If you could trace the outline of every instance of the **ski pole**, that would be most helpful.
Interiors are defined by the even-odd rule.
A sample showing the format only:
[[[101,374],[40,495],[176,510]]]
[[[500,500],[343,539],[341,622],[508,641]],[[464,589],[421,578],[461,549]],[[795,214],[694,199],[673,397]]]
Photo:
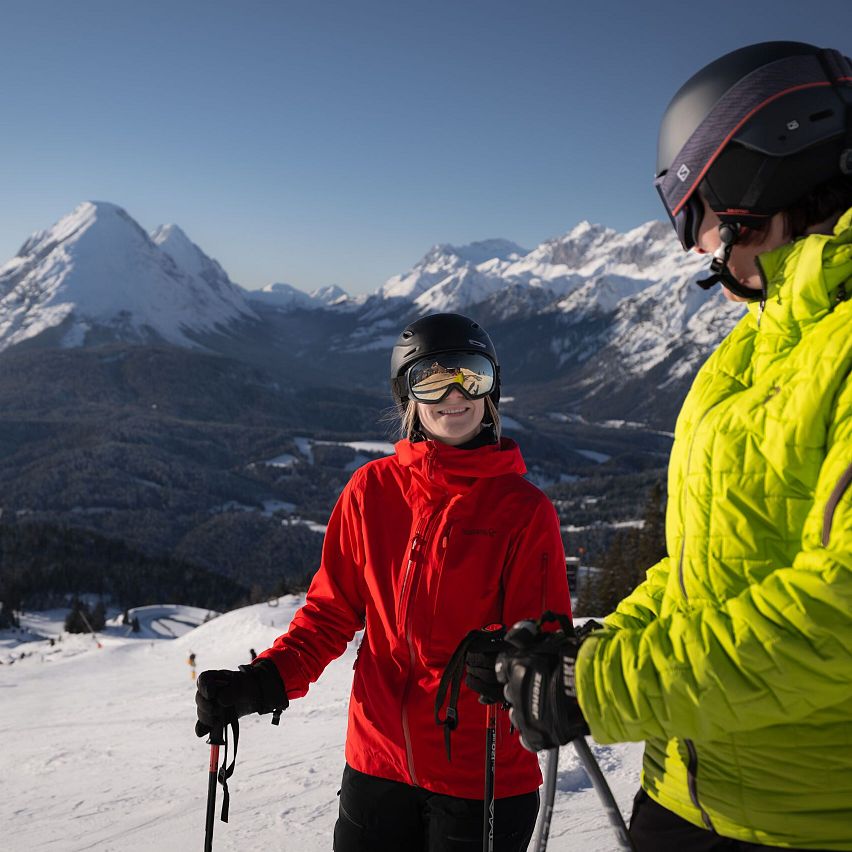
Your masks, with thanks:
[[[212,852],[212,844],[215,816],[216,791],[218,772],[219,748],[224,742],[222,725],[211,730],[208,740],[210,747],[207,802],[205,837],[204,852]]]
[[[618,842],[618,849],[624,852],[635,852],[635,847],[630,837],[626,826],[614,797],[600,767],[584,737],[580,736],[572,740],[575,750],[589,777],[607,813],[608,818],[616,834]]]
[[[483,830],[483,852],[493,852],[494,844],[495,777],[496,767],[496,730],[497,704],[489,703],[486,710],[486,746]]]
[[[557,777],[559,751],[558,747],[547,750],[544,786],[544,793],[539,828],[535,846],[535,852],[545,852],[548,840],[554,805]]]

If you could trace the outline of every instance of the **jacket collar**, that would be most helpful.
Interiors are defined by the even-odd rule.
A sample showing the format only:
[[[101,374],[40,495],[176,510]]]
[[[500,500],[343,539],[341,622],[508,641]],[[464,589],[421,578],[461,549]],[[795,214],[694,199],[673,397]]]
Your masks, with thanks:
[[[432,440],[414,442],[404,439],[394,444],[399,463],[411,473],[413,490],[431,502],[448,495],[466,493],[480,480],[513,473],[521,475],[527,470],[517,444],[509,438],[502,438],[499,444],[490,444],[474,449],[464,450]]]
[[[761,333],[778,334],[799,337],[803,328],[819,320],[832,310],[837,300],[841,284],[845,284],[852,297],[852,262],[852,208],[841,216],[831,235],[815,234],[797,239],[759,257],[767,287],[767,297],[763,306],[758,303],[749,303],[748,310],[759,323]]]

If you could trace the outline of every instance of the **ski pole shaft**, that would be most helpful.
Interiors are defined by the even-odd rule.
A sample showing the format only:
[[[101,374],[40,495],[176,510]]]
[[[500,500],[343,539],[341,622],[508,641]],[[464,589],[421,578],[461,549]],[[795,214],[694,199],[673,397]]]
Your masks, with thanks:
[[[554,805],[558,767],[559,749],[554,748],[547,751],[544,785],[544,793],[538,833],[535,846],[535,852],[545,852],[548,840]]]
[[[221,727],[211,730],[208,741],[210,745],[210,756],[208,778],[206,820],[204,852],[212,852],[212,843],[215,820],[216,788],[218,776],[219,747],[224,743],[223,736],[223,731]]]
[[[483,822],[483,852],[493,852],[494,846],[494,811],[495,805],[494,786],[496,766],[496,724],[497,704],[488,704],[486,712],[486,750],[485,773],[484,811]]]
[[[584,737],[576,737],[572,742],[576,752],[588,775],[603,805],[617,838],[618,844],[617,848],[626,852],[635,852],[634,846],[616,801],[599,765]]]

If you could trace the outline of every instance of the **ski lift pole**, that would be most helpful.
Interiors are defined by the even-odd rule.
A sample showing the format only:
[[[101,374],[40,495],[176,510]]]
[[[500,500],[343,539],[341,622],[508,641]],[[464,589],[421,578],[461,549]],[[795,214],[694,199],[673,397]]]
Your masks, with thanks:
[[[485,779],[483,829],[483,852],[493,852],[494,846],[495,777],[496,769],[496,732],[497,704],[489,703],[486,707],[486,742]]]
[[[81,607],[78,611],[81,617],[89,631],[92,637],[95,642],[98,649],[102,648],[101,644],[97,638],[94,630],[91,624],[82,609]]]
[[[535,852],[545,852],[548,840],[554,805],[557,778],[559,751],[558,747],[547,750],[544,786],[544,798],[542,804],[538,835],[536,839]]]
[[[584,737],[580,736],[572,740],[572,744],[592,783],[607,813],[608,818],[615,832],[618,843],[617,848],[623,852],[636,852],[635,847],[629,835],[628,830],[611,790],[596,759]]]
[[[210,747],[207,802],[205,837],[204,852],[212,852],[212,843],[215,818],[216,790],[218,775],[219,747],[224,744],[223,727],[219,726],[211,730],[208,740]]]

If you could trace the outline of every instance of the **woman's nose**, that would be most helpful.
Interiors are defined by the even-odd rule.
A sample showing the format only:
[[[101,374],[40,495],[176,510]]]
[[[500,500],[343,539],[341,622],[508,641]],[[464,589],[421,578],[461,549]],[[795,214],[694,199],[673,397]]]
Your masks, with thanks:
[[[453,399],[457,398],[462,400],[466,398],[464,396],[458,387],[453,387],[448,393],[446,399]]]

